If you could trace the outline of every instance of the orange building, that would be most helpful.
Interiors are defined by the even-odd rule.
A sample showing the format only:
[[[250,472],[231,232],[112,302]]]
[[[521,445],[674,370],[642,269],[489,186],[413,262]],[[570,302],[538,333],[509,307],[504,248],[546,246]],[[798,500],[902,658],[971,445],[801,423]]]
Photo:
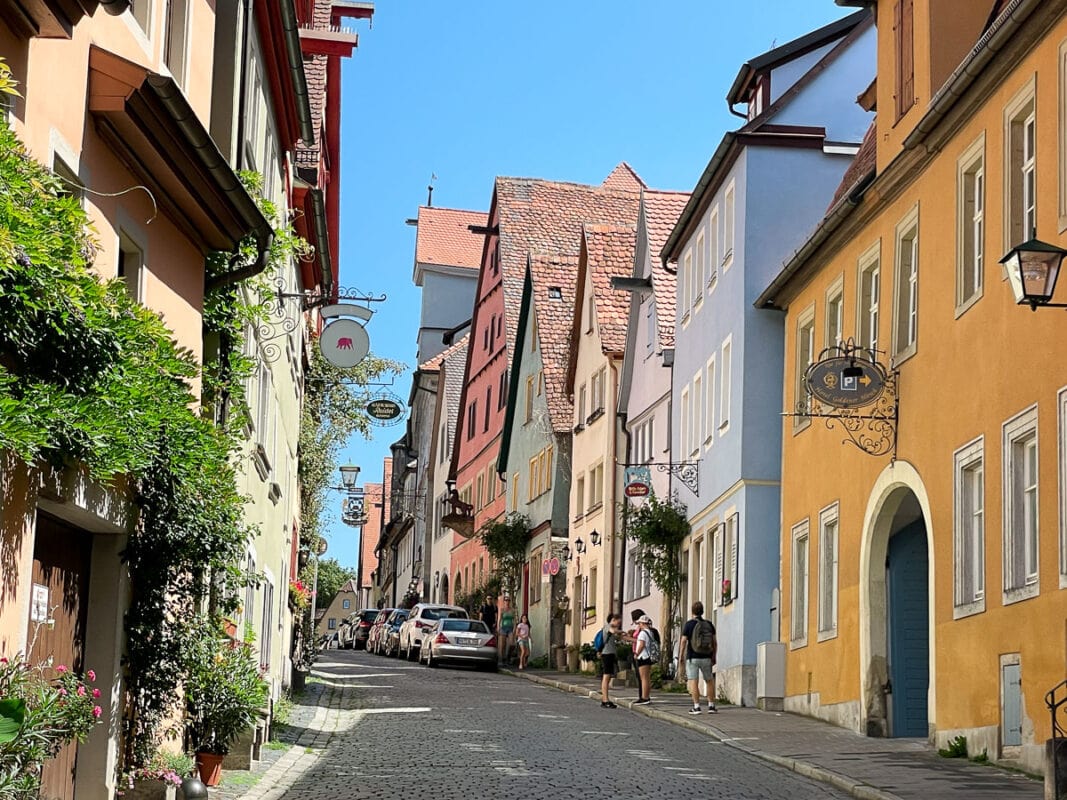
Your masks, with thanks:
[[[1038,0],[885,0],[876,4],[879,77],[859,101],[876,109],[877,118],[823,222],[756,303],[786,312],[785,408],[782,486],[781,640],[787,642],[785,706],[876,736],[922,736],[942,745],[957,734],[966,736],[970,754],[1012,761],[1041,772],[1051,722],[1043,696],[1066,676],[1067,583],[1067,369],[1056,353],[1067,325],[1064,314],[1016,306],[999,259],[1033,231],[1052,244],[1067,245],[1067,6]],[[803,374],[840,343],[853,344],[864,379],[881,363],[891,383],[880,399],[841,421],[829,405],[812,399]],[[847,425],[863,447],[850,446]]]

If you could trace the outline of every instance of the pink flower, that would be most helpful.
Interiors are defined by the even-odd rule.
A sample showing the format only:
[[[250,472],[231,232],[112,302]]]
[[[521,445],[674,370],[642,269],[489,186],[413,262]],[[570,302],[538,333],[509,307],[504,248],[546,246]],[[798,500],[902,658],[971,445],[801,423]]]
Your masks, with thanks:
[[[63,688],[58,689],[58,694],[61,696],[66,696],[67,694],[67,690]]]
[[[86,672],[87,679],[91,682],[95,682],[96,678],[96,674],[94,670],[91,669]]]
[[[93,711],[92,709],[92,714],[94,718],[98,718],[102,715],[102,710],[100,706],[94,706]]]
[[[92,691],[92,696],[95,700],[95,698],[99,698],[101,693],[99,689],[95,688]]]
[[[9,663],[8,659],[5,657],[1,658],[0,659],[0,664],[1,664],[5,665]]]
[[[77,694],[80,696],[85,696],[86,692],[86,689],[84,685],[79,685],[77,688]]]
[[[61,664],[62,665],[57,666],[56,668],[56,672],[60,674],[67,672],[67,668],[66,666]]]

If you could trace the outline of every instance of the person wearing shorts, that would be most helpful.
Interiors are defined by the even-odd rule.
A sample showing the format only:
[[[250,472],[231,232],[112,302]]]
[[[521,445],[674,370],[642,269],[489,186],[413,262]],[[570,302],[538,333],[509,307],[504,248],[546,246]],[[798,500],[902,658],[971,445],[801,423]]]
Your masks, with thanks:
[[[531,640],[530,636],[531,632],[528,615],[522,614],[519,622],[516,628],[516,636],[519,659],[518,670],[525,670],[528,663],[531,650]]]
[[[689,714],[701,714],[700,702],[699,681],[702,676],[705,681],[708,706],[707,713],[717,713],[715,702],[715,676],[713,669],[716,660],[717,640],[713,624],[703,619],[704,607],[702,602],[697,601],[692,604],[692,618],[684,625],[679,650],[682,661],[680,669],[684,667],[690,695],[693,700],[693,706]],[[698,624],[711,625],[712,643],[711,653],[697,652],[693,647],[694,632]]]
[[[618,706],[610,699],[610,685],[617,672],[617,641],[621,631],[621,617],[617,614],[613,613],[608,616],[608,622],[603,631],[603,647],[600,652],[601,688],[602,699],[601,707],[613,709]]]

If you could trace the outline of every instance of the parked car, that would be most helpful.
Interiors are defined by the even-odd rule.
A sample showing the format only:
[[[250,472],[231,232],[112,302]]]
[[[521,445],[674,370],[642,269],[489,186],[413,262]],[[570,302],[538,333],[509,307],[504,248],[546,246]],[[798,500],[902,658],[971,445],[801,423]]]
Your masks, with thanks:
[[[384,608],[379,610],[370,628],[367,643],[367,648],[369,652],[381,654],[384,641],[382,635],[385,625],[395,608]]]
[[[411,610],[410,616],[400,630],[400,645],[401,651],[408,660],[414,660],[418,655],[422,642],[424,631],[428,631],[438,620],[454,618],[467,619],[468,615],[463,607],[440,604],[418,603]]]
[[[349,619],[344,619],[339,623],[336,633],[337,649],[351,649],[353,645],[352,642],[352,627]]]
[[[379,614],[379,609],[364,609],[349,616],[348,623],[349,634],[347,647],[357,649],[366,647],[371,626]]]
[[[440,620],[424,634],[418,660],[434,668],[441,662],[453,662],[466,663],[496,671],[498,662],[497,642],[495,637],[484,622],[477,620],[452,618]]]
[[[399,645],[399,634],[402,624],[409,618],[409,611],[402,609],[395,609],[390,615],[386,622],[381,635],[382,642],[380,651],[387,656],[400,657],[401,653]]]

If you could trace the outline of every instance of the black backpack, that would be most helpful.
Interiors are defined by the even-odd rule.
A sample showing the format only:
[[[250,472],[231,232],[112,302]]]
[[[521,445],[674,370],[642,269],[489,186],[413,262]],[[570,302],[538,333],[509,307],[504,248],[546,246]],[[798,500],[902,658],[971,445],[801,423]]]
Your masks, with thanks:
[[[701,617],[698,617],[689,638],[690,646],[693,652],[703,657],[712,657],[715,647],[715,632],[714,627],[711,622]]]

